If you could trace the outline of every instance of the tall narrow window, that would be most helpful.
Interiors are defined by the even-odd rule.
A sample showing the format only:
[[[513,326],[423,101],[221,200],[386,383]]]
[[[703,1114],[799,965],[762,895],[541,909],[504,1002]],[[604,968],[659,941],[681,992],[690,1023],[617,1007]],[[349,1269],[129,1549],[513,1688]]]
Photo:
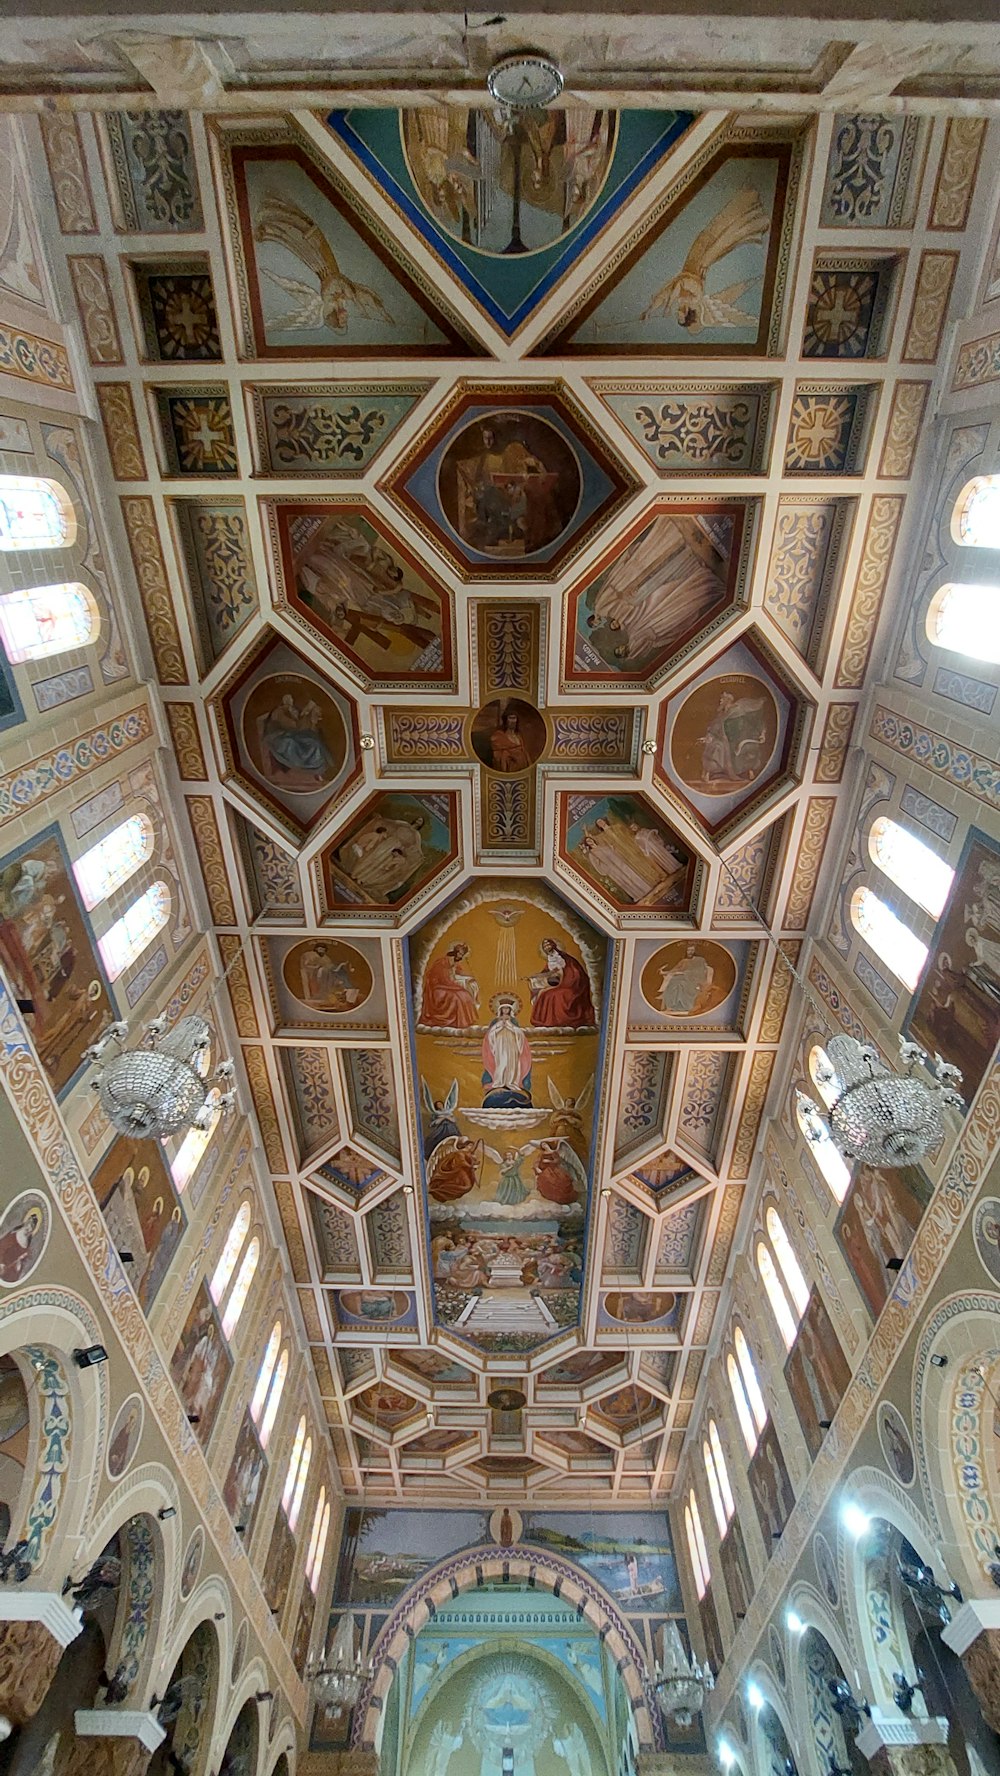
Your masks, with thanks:
[[[710,1494],[720,1536],[724,1536],[734,1511],[734,1503],[717,1428],[713,1419],[708,1421],[706,1437],[703,1441],[703,1457]]]
[[[153,825],[145,815],[131,815],[73,863],[74,875],[86,907],[90,910],[106,899],[152,856],[154,840]]]
[[[99,637],[101,624],[98,606],[89,590],[82,583],[69,582],[0,594],[0,642],[9,661],[14,664],[37,660],[96,642]]]
[[[805,1311],[809,1298],[809,1287],[785,1228],[777,1211],[772,1204],[768,1206],[765,1216],[765,1225],[787,1289],[796,1311],[796,1319],[800,1320]]]
[[[59,482],[43,478],[0,475],[0,551],[57,549],[71,545],[76,539],[77,524],[71,501]]]
[[[692,1567],[699,1600],[703,1598],[710,1583],[711,1576],[698,1505],[692,1489],[685,1510],[685,1525]]]
[[[274,1373],[281,1341],[282,1327],[281,1321],[277,1320],[272,1328],[259,1369],[256,1383],[250,1405],[250,1411],[254,1424],[259,1425],[264,1406]],[[250,1222],[248,1213],[247,1228]],[[246,1206],[249,1212],[249,1202]]]
[[[99,949],[109,976],[114,981],[145,950],[169,919],[171,907],[171,894],[166,882],[158,881],[153,883],[99,939]]]
[[[707,1438],[703,1442],[703,1460],[712,1504],[720,1537],[724,1536],[727,1526],[727,1522],[711,1450]]]
[[[946,863],[921,839],[894,820],[880,816],[871,825],[868,841],[869,853],[875,865],[924,910],[936,917],[942,912],[954,879],[954,870]]]
[[[941,649],[989,664],[1000,664],[1000,586],[992,584],[945,583],[935,592],[929,604],[925,625],[928,641]]]
[[[759,1381],[755,1364],[742,1328],[737,1325],[734,1335],[734,1343],[737,1359],[751,1409],[758,1431],[762,1430],[767,1421],[768,1414]]]
[[[311,1460],[312,1448],[312,1439],[307,1437],[303,1450],[290,1507],[288,1513],[289,1528],[294,1532],[297,1527]]]
[[[316,1587],[314,1571],[315,1560],[321,1532],[323,1515],[326,1504],[326,1494],[325,1487],[321,1486],[314,1513],[313,1524],[306,1560],[306,1575],[311,1588],[315,1593]]]
[[[222,1324],[223,1333],[227,1340],[231,1338],[241,1317],[259,1260],[260,1252],[260,1242],[256,1235],[251,1242],[244,1256],[223,1315]]]
[[[727,1522],[732,1519],[735,1511],[735,1502],[729,1479],[727,1466],[722,1448],[720,1435],[715,1420],[710,1418],[708,1422],[708,1434],[726,1514]]]
[[[282,1495],[282,1506],[287,1515],[294,1491],[306,1433],[306,1419],[303,1413],[297,1426]]]
[[[851,901],[851,919],[857,931],[911,992],[915,989],[927,956],[927,947],[893,911],[870,889],[863,887],[854,891]]]
[[[313,1559],[310,1580],[311,1587],[314,1593],[318,1590],[320,1580],[322,1572],[329,1529],[331,1513],[330,1501],[326,1501],[316,1548]]]
[[[170,1162],[171,1173],[178,1192],[182,1194],[196,1172],[221,1116],[220,1098],[221,1093],[217,1088],[207,1094],[206,1105],[213,1106],[210,1119],[204,1127],[193,1126],[185,1134],[177,1151]]]
[[[796,1115],[800,1130],[806,1138],[811,1154],[836,1201],[843,1202],[850,1184],[851,1175],[850,1170],[834,1142],[827,1127],[816,1106],[802,1092],[796,1092]]]
[[[797,1328],[797,1323],[778,1275],[770,1252],[764,1242],[760,1241],[757,1246],[756,1257],[757,1267],[786,1348],[790,1349],[795,1339]]]
[[[952,515],[951,528],[953,540],[961,546],[1000,549],[1000,475],[975,476],[963,487],[956,500]]]
[[[235,1268],[236,1262],[250,1225],[251,1207],[250,1201],[246,1200],[241,1206],[231,1225],[223,1250],[209,1284],[210,1294],[217,1305],[223,1298]]]
[[[808,1059],[810,1077],[825,1106],[829,1108],[841,1093],[841,1082],[824,1048],[817,1044],[811,1049]]]
[[[260,1428],[260,1439],[262,1447],[266,1450],[279,1406],[289,1367],[289,1352],[286,1345],[279,1358],[273,1383],[270,1390]]]

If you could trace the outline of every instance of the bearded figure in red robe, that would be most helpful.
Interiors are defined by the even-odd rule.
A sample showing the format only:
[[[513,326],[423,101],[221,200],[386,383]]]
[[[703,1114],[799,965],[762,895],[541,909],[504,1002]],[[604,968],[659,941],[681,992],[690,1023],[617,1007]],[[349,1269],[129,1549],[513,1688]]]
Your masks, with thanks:
[[[596,1018],[587,972],[582,963],[573,957],[552,937],[545,937],[540,946],[544,964],[543,975],[533,977],[533,981],[545,982],[533,988],[531,1023],[534,1027],[556,1028],[596,1026]]]

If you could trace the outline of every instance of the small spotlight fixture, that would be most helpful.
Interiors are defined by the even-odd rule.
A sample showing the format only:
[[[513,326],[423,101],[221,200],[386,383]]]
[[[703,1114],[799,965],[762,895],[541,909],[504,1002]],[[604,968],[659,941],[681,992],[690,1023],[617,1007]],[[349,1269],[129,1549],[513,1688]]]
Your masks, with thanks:
[[[885,1260],[885,1269],[891,1272],[898,1273],[903,1268],[903,1261],[898,1255]]]
[[[225,1620],[225,1611],[216,1611],[213,1618],[217,1622],[221,1622]]]
[[[793,1609],[789,1608],[786,1613],[785,1620],[786,1626],[790,1634],[798,1636],[805,1631],[806,1624]]]
[[[118,1249],[118,1256],[120,1261],[124,1264],[130,1264],[134,1262],[134,1253],[128,1249]]]
[[[196,1413],[188,1413],[186,1416],[189,1424],[193,1426],[197,1426],[201,1420],[200,1414]]]
[[[170,1505],[160,1507],[157,1513],[158,1519],[162,1522],[170,1520],[177,1516],[177,1507]]]
[[[871,1520],[869,1516],[855,1501],[846,1500],[841,1507],[841,1521],[846,1532],[855,1539],[859,1539],[865,1535],[869,1528]]]
[[[95,1344],[87,1347],[78,1347],[73,1350],[73,1360],[79,1368],[84,1369],[99,1365],[108,1361],[108,1353],[104,1346],[99,1344]]]
[[[765,1697],[762,1691],[755,1681],[751,1680],[747,1683],[746,1700],[751,1709],[757,1712],[764,1706]]]
[[[947,1366],[948,1362],[948,1357],[941,1353],[933,1353],[929,1360],[932,1366],[939,1368],[943,1368]]]
[[[270,1690],[260,1690],[255,1693],[255,1700],[260,1704],[273,1701],[274,1692]]]

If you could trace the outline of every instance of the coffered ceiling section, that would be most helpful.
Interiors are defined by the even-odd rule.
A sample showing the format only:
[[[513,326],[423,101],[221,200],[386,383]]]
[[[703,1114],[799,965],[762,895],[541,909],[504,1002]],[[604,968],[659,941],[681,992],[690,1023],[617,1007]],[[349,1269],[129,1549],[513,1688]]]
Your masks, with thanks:
[[[134,113],[44,119],[63,275],[89,357],[193,839],[225,965],[246,1074],[345,1488],[355,1496],[636,1501],[670,1489],[702,1370],[778,1052],[790,982],[752,913],[763,907],[793,958],[810,924],[880,610],[904,536],[904,502],[945,325],[967,296],[978,243],[965,235],[985,130],[977,120],[621,112],[579,104],[519,120],[446,105],[237,119]]]

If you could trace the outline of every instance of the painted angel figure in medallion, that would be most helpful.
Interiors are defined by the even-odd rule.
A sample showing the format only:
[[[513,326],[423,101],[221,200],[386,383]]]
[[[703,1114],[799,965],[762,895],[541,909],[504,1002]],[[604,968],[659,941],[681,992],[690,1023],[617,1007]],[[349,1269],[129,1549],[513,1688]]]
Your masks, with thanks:
[[[264,267],[264,274],[293,298],[297,305],[274,324],[278,329],[289,330],[328,327],[338,332],[347,328],[350,306],[354,303],[364,316],[391,322],[392,317],[377,293],[367,286],[355,283],[343,272],[321,227],[291,199],[271,192],[263,198],[254,223],[254,237],[259,243],[273,242],[281,246],[315,276],[319,287]]]
[[[713,266],[738,248],[765,242],[771,225],[755,188],[746,186],[736,193],[694,239],[680,272],[666,282],[643,310],[642,320],[661,315],[668,319],[672,309],[678,325],[693,333],[705,327],[742,327],[753,324],[753,316],[738,306],[741,297],[760,279],[755,276],[732,284],[713,295],[706,290],[706,279]]]

